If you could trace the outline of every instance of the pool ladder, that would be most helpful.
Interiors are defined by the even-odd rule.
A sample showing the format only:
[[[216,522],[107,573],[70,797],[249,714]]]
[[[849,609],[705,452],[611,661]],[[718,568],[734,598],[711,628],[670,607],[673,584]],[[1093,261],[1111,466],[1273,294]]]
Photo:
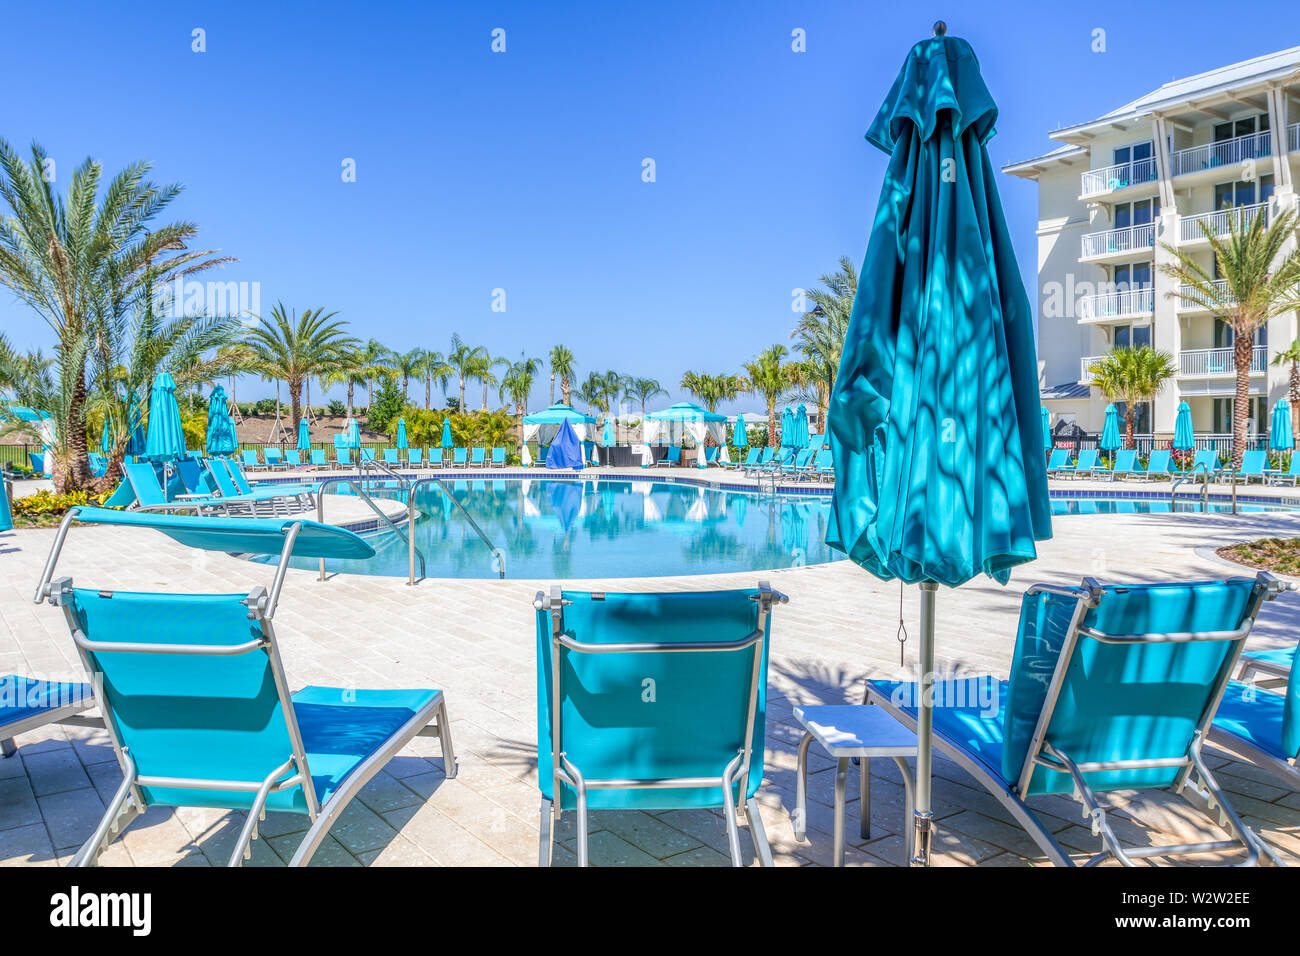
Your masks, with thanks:
[[[1176,511],[1176,493],[1179,486],[1188,481],[1195,481],[1198,468],[1202,473],[1201,506],[1201,513],[1208,513],[1208,500],[1209,468],[1202,463],[1193,468],[1192,472],[1178,478],[1174,483],[1171,489],[1171,513]],[[1232,512],[1236,514],[1236,483],[1233,482],[1233,499]]]
[[[347,485],[359,499],[363,500],[376,515],[380,523],[384,525],[408,545],[409,561],[411,568],[410,577],[414,578],[414,563],[418,557],[422,578],[425,572],[425,559],[423,553],[415,547],[412,535],[403,532],[378,505],[362,485],[366,483],[364,478],[342,477],[325,478],[317,487],[317,521],[324,524],[324,500],[326,488],[337,485]],[[319,560],[319,580],[324,581],[327,577],[325,557]],[[409,484],[407,480],[398,476],[401,482]]]
[[[415,505],[416,492],[422,485],[436,485],[447,498],[460,512],[470,527],[487,548],[491,556],[493,565],[500,579],[505,580],[505,553],[494,545],[473,517],[464,506],[449,490],[442,479],[436,476],[424,476],[410,483],[407,500],[408,516],[408,528],[413,528],[416,510]],[[412,536],[407,538],[409,550],[408,573],[408,585],[414,585],[417,579],[415,573],[415,561],[418,554]],[[424,577],[424,560],[420,555],[421,572],[420,577]]]

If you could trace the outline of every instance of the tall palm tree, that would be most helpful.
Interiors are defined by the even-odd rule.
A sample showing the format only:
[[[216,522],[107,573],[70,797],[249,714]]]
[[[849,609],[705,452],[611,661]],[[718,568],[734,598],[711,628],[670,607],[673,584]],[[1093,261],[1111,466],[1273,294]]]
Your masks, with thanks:
[[[349,419],[353,418],[356,387],[364,385],[368,386],[373,374],[372,367],[367,364],[366,351],[364,347],[351,347],[341,351],[335,363],[322,374],[322,385],[327,389],[340,385],[346,386],[345,418]]]
[[[322,308],[304,310],[300,317],[296,312],[287,312],[282,302],[277,302],[268,318],[258,317],[261,324],[248,332],[247,343],[256,355],[261,375],[287,383],[294,424],[300,420],[302,412],[302,392],[304,380],[310,375],[318,375],[333,368],[347,351],[358,346],[360,342],[344,332],[345,322],[334,320],[337,312],[325,313]]]
[[[776,407],[782,396],[788,392],[794,383],[789,364],[785,361],[788,351],[783,345],[775,344],[763,350],[754,360],[744,363],[745,377],[742,381],[741,391],[759,394],[765,399],[768,422],[768,445],[775,445],[777,428]]]
[[[512,364],[501,378],[499,397],[503,398],[507,395],[515,405],[518,424],[522,436],[523,418],[527,413],[527,403],[536,376],[541,369],[543,364],[541,359],[522,357]]]
[[[813,308],[801,315],[791,335],[804,358],[795,371],[799,386],[810,388],[822,422],[838,370],[858,282],[857,272],[850,258],[843,256],[839,259],[839,271],[821,276],[819,280],[826,288],[807,291],[807,296],[814,303]]]
[[[1273,364],[1280,366],[1285,364],[1289,365],[1289,383],[1288,392],[1293,434],[1300,434],[1300,339],[1297,339],[1286,349],[1278,353],[1273,360]]]
[[[1154,398],[1165,385],[1177,375],[1177,368],[1170,354],[1147,345],[1117,348],[1088,369],[1093,382],[1108,398],[1122,400],[1125,405],[1125,448],[1132,448],[1137,404]]]
[[[555,388],[557,376],[559,378],[563,404],[570,405],[572,378],[576,369],[576,362],[573,352],[564,345],[556,345],[551,350],[549,356],[551,384],[550,395],[550,404],[555,404]]]
[[[489,357],[486,349],[480,346],[472,347],[466,344],[458,334],[453,334],[446,360],[450,369],[449,378],[452,373],[457,377],[459,388],[459,409],[463,414],[465,410],[465,399],[466,381],[478,377],[478,371]]]
[[[363,363],[366,369],[367,406],[366,411],[368,416],[374,401],[374,381],[379,370],[391,368],[392,351],[372,337],[362,348]]]
[[[709,411],[716,411],[718,404],[724,401],[732,401],[742,392],[748,390],[744,379],[739,376],[724,373],[716,375],[689,371],[683,374],[680,387],[700,400]]]
[[[392,369],[402,378],[402,392],[404,405],[409,401],[409,382],[412,377],[423,375],[427,353],[422,349],[417,347],[403,353],[394,352],[391,357]]]
[[[432,386],[436,381],[440,388],[446,391],[453,369],[441,352],[426,349],[421,365],[421,369],[425,379],[425,410],[432,410]]]
[[[1282,249],[1295,228],[1295,211],[1287,209],[1266,227],[1262,213],[1250,217],[1241,209],[1228,217],[1229,231],[1218,236],[1204,221],[1199,224],[1211,247],[1221,283],[1217,283],[1186,248],[1161,244],[1177,261],[1159,265],[1162,272],[1178,283],[1178,290],[1168,294],[1220,316],[1233,332],[1236,382],[1233,412],[1233,467],[1239,469],[1245,448],[1250,404],[1250,373],[1255,333],[1272,318],[1300,307],[1300,249],[1282,256]]]
[[[608,411],[606,384],[602,376],[595,372],[589,372],[587,377],[578,388],[576,397],[584,403],[587,413]]]
[[[627,377],[611,370],[606,372],[602,375],[598,376],[601,382],[602,400],[606,411],[611,412],[616,409],[620,398],[625,396],[628,383]]]
[[[627,382],[626,391],[627,398],[638,401],[642,418],[646,412],[646,404],[655,398],[661,396],[667,396],[668,392],[662,388],[658,380],[651,378],[632,378]]]
[[[233,260],[185,247],[199,232],[194,222],[180,221],[150,229],[150,224],[181,191],[179,184],[160,186],[147,179],[149,163],[133,162],[109,181],[100,195],[103,173],[101,164],[88,158],[71,174],[66,200],[56,194],[46,175],[48,155],[39,144],[32,144],[30,161],[24,161],[8,142],[0,138],[0,197],[8,207],[8,215],[0,218],[0,281],[50,326],[55,336],[54,358],[60,365],[49,381],[69,388],[53,423],[60,447],[55,457],[54,484],[59,491],[91,487],[86,430],[87,398],[86,363],[92,354],[104,355],[100,333],[107,324],[120,321],[144,301],[152,305],[152,287]]]
[[[494,357],[484,348],[480,348],[481,355],[472,362],[472,377],[481,383],[483,387],[482,411],[488,411],[488,396],[490,387],[499,385],[499,381],[493,369],[502,366],[509,366],[509,359]]]

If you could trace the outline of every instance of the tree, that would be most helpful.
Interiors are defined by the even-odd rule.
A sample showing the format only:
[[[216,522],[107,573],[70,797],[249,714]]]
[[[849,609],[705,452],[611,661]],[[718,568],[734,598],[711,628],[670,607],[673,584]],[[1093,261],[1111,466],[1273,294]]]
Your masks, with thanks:
[[[488,412],[488,396],[490,387],[499,385],[499,381],[493,370],[494,368],[510,364],[508,360],[503,358],[492,357],[486,348],[479,348],[481,354],[473,360],[470,367],[472,371],[471,377],[482,383],[483,391],[482,412]]]
[[[268,318],[257,317],[262,324],[248,332],[247,343],[255,354],[259,372],[264,376],[288,384],[293,424],[301,419],[303,381],[309,376],[322,374],[336,366],[348,350],[360,344],[344,332],[344,322],[334,320],[336,312],[326,313],[321,308],[304,310],[301,316],[286,312],[283,302],[277,302]]]
[[[346,403],[343,409],[343,414],[346,419],[353,418],[354,408],[355,387],[365,385],[369,389],[373,370],[368,366],[365,348],[352,347],[343,350],[332,367],[322,375],[322,384],[327,389],[343,384],[346,388]],[[333,415],[333,402],[330,406]]]
[[[374,380],[379,370],[391,368],[392,351],[372,337],[362,349],[363,363],[366,370],[367,404],[367,414],[369,414],[374,400]]]
[[[422,376],[426,357],[425,351],[418,347],[403,353],[395,352],[391,354],[391,367],[402,378],[402,395],[404,403],[409,401],[409,380],[415,376]]]
[[[642,417],[646,414],[646,403],[657,397],[669,395],[657,379],[650,378],[632,378],[627,381],[626,390],[626,397],[638,401]]]
[[[578,390],[577,396],[584,404],[589,415],[593,410],[600,411],[607,411],[609,407],[605,404],[607,396],[606,385],[603,377],[598,373],[591,371]]]
[[[768,423],[768,446],[775,445],[777,429],[776,407],[782,396],[788,392],[794,383],[789,365],[784,360],[789,351],[783,345],[775,344],[763,350],[756,359],[746,362],[743,367],[746,377],[742,380],[741,391],[760,394],[766,401]]]
[[[454,371],[441,352],[433,351],[426,351],[421,366],[425,381],[425,410],[432,410],[432,386],[434,382],[438,383],[440,388],[445,391],[449,383],[450,377]]]
[[[453,334],[446,360],[450,370],[449,377],[453,374],[457,377],[459,387],[458,410],[465,409],[465,396],[466,380],[478,377],[478,371],[488,357],[487,349],[480,347],[470,347],[457,334]]]
[[[555,404],[555,386],[557,377],[559,378],[563,404],[571,405],[571,382],[576,369],[576,362],[573,352],[563,345],[556,345],[551,349],[549,357],[551,381],[550,404]]]
[[[839,260],[839,271],[821,276],[819,281],[827,288],[807,291],[807,295],[814,303],[813,308],[802,314],[791,335],[805,359],[796,365],[793,373],[797,385],[809,388],[819,411],[820,420],[824,422],[828,402],[838,370],[858,282],[857,272],[850,259],[843,255]]]
[[[724,401],[732,401],[742,392],[748,390],[744,378],[726,373],[714,375],[689,371],[683,374],[680,387],[700,400],[709,411],[716,411],[717,405]]]
[[[391,433],[394,429],[396,420],[400,417],[405,404],[401,391],[397,388],[393,375],[380,375],[378,391],[367,422],[368,429],[375,432]]]
[[[1300,435],[1300,339],[1297,339],[1286,349],[1278,353],[1273,360],[1273,364],[1279,366],[1289,363],[1289,382],[1288,393],[1293,435]]]
[[[522,437],[523,418],[527,411],[527,403],[536,376],[542,367],[541,359],[522,357],[511,365],[502,378],[498,397],[504,398],[507,394],[515,405],[519,428]]]
[[[1219,316],[1232,329],[1236,383],[1233,413],[1233,468],[1239,468],[1245,448],[1250,401],[1250,370],[1256,331],[1272,318],[1300,307],[1300,249],[1282,256],[1282,249],[1294,230],[1296,219],[1293,209],[1285,211],[1266,227],[1262,212],[1251,216],[1239,208],[1228,216],[1229,231],[1219,236],[1203,221],[1198,224],[1211,247],[1221,283],[1198,263],[1190,250],[1161,243],[1177,262],[1160,264],[1161,271],[1179,284],[1177,290],[1168,294]]]
[[[52,370],[50,381],[60,394],[67,385],[66,401],[61,401],[53,422],[62,450],[55,455],[54,482],[59,492],[91,487],[86,426],[88,391],[86,365],[93,353],[103,354],[101,332],[105,325],[133,312],[143,299],[151,299],[154,286],[234,260],[213,256],[212,251],[189,251],[186,246],[199,232],[195,223],[181,221],[150,229],[150,224],[182,190],[178,184],[159,186],[146,178],[150,164],[134,162],[112,178],[100,196],[102,165],[88,158],[71,173],[66,200],[55,194],[48,173],[50,158],[39,144],[32,144],[30,161],[24,161],[6,141],[0,138],[0,197],[8,207],[9,216],[0,218],[0,281],[49,325],[55,335],[54,360],[60,367]]]
[[[1136,406],[1140,402],[1152,400],[1165,385],[1177,375],[1177,369],[1171,355],[1147,345],[1117,348],[1088,369],[1093,383],[1109,398],[1121,400],[1125,405],[1125,448],[1134,448],[1133,440]]]

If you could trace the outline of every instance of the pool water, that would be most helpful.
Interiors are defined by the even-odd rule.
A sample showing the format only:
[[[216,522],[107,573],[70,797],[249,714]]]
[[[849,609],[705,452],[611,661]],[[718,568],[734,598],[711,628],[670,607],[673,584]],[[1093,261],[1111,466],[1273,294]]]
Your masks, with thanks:
[[[844,557],[824,544],[829,508],[829,495],[767,495],[653,481],[549,479],[447,480],[444,485],[474,518],[493,547],[489,548],[438,486],[423,485],[417,492],[415,542],[425,557],[427,578],[497,578],[503,565],[506,579],[543,579],[649,577],[769,570],[838,560]],[[327,560],[328,571],[405,577],[409,571],[407,545],[389,530],[365,536],[377,551],[373,560]],[[294,567],[317,568],[314,559],[294,559]]]
[[[1200,500],[1179,500],[1175,508],[1171,508],[1171,503],[1167,497],[1163,499],[1079,498],[1053,498],[1051,502],[1053,516],[1084,515],[1141,514],[1198,513],[1202,510]],[[1239,502],[1237,508],[1238,513],[1295,511],[1295,507],[1283,504],[1273,505]],[[1230,513],[1232,509],[1231,502],[1212,500],[1208,504],[1208,513]]]

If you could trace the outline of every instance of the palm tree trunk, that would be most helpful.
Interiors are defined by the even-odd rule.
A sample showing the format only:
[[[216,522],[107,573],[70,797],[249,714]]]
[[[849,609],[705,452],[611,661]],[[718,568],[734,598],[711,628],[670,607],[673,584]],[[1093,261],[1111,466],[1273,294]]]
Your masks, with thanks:
[[[353,418],[354,391],[355,386],[353,382],[349,381],[347,385],[346,395],[347,401],[347,418]]]
[[[549,404],[554,405],[556,377],[553,371],[550,377],[550,397]]]
[[[301,417],[302,402],[301,401],[303,384],[301,379],[289,381],[289,386],[292,415],[292,424],[295,428]]]
[[[561,390],[563,403],[566,405],[571,405],[571,382],[567,375],[561,378]]]
[[[768,428],[768,447],[775,447],[776,443],[776,432],[775,409],[776,405],[774,396],[768,396],[768,420],[767,424]]]
[[[1135,403],[1131,401],[1126,403],[1125,414],[1126,429],[1125,442],[1125,449],[1134,449],[1134,430],[1136,410]]]
[[[1293,360],[1290,364],[1289,395],[1293,435],[1300,434],[1300,363]]]
[[[1253,352],[1253,334],[1249,332],[1237,331],[1234,340],[1234,355],[1236,375],[1236,384],[1233,413],[1233,470],[1240,470],[1246,442],[1246,430],[1249,413],[1249,401],[1250,368]]]
[[[462,375],[459,381],[459,405],[458,410],[461,414],[465,414],[465,398],[466,384],[464,376]]]
[[[86,488],[89,484],[91,479],[88,456],[88,444],[84,419],[84,410],[87,392],[83,373],[75,384],[69,408],[68,423],[69,434],[68,439],[70,454],[66,467],[66,473],[63,477],[63,487],[55,489],[61,492]],[[57,463],[53,471],[56,485],[60,478]]]
[[[431,385],[432,383],[431,374],[426,374],[426,411],[431,410]]]
[[[482,411],[486,412],[488,409],[488,383],[486,379],[483,380],[483,396]]]
[[[367,387],[367,407],[366,405],[367,418],[369,415],[372,407],[373,397],[373,377],[367,377],[366,383]]]

